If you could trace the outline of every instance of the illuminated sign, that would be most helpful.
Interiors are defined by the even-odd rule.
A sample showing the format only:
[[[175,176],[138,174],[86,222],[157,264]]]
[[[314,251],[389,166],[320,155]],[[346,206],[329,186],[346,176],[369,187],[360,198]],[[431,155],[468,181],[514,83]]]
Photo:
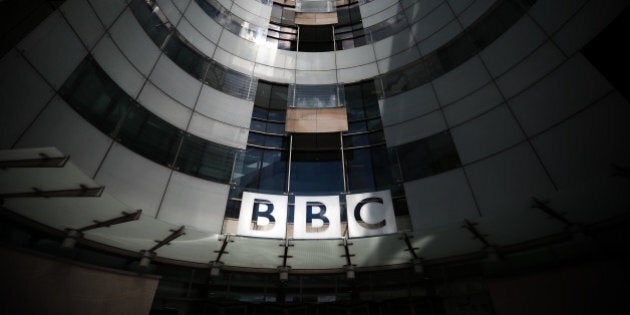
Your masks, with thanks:
[[[288,205],[288,196],[282,195],[263,194],[244,192],[242,200],[237,232],[240,235],[268,238],[285,238],[286,232]],[[395,233],[397,229],[390,191],[380,191],[357,194],[350,194],[346,196],[347,205],[346,209],[348,221],[348,237],[357,237]],[[295,196],[293,239],[312,239],[341,238],[341,209],[339,196]]]

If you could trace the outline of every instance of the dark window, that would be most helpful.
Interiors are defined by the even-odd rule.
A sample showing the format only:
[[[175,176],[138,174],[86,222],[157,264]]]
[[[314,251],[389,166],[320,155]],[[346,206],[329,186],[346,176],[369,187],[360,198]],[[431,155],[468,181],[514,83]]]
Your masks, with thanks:
[[[295,151],[292,153],[291,172],[291,191],[298,194],[337,194],[343,190],[343,170],[340,150],[332,151]]]
[[[300,26],[299,31],[299,39],[298,50],[306,52],[317,52],[332,51],[334,50],[333,35],[333,28],[329,25],[324,26]]]
[[[166,165],[170,165],[173,161],[178,147],[182,132],[180,130],[141,107],[137,106],[128,112],[128,113],[120,131],[118,137],[125,146],[139,154],[144,156],[160,164]]]
[[[129,105],[133,103],[133,100],[117,86],[97,64],[92,58],[86,58],[63,85],[59,92],[69,105],[70,105],[87,120],[103,132],[109,134],[113,131],[127,110]]]
[[[208,141],[190,134],[187,134],[184,138],[178,159],[175,165],[179,171],[198,177],[225,183],[229,182],[236,150],[232,148],[212,143]]]
[[[164,50],[166,55],[183,69],[194,77],[198,79],[202,78],[208,63],[202,56],[202,54],[195,51],[181,40],[178,36],[173,36],[168,42]]]
[[[460,166],[460,161],[455,147],[449,132],[443,132],[432,136],[396,147],[397,152],[403,177],[405,181],[409,181],[429,176],[450,170]]]

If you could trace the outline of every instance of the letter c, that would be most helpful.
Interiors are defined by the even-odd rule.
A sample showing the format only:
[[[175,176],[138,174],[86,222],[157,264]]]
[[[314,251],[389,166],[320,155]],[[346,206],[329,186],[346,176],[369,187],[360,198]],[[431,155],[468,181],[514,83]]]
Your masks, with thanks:
[[[354,210],[354,217],[358,224],[363,227],[367,229],[378,229],[384,227],[386,224],[386,220],[384,219],[376,223],[368,223],[364,221],[361,217],[361,210],[363,206],[369,203],[378,203],[383,204],[383,198],[371,197],[373,198],[367,198],[359,202],[356,206]]]

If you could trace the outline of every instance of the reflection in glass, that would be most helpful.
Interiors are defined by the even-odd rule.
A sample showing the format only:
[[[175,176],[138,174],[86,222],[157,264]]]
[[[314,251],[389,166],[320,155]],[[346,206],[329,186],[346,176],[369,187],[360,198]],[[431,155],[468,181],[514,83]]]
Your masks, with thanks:
[[[292,153],[291,168],[291,192],[298,194],[337,194],[343,191],[343,170],[340,150],[332,151],[296,151]]]
[[[117,86],[97,64],[90,56],[82,62],[68,79],[59,91],[60,95],[81,115],[104,133],[109,134],[113,131],[128,109],[129,105],[133,103],[133,100]]]
[[[212,143],[188,133],[184,138],[179,156],[175,166],[181,172],[202,178],[225,183],[229,182],[233,163],[236,150],[228,147]]]

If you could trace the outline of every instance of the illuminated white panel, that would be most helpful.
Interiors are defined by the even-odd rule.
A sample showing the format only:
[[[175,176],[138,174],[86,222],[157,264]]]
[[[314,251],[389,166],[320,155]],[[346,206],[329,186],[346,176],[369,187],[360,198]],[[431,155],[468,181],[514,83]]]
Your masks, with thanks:
[[[339,196],[336,195],[332,196],[295,196],[294,225],[294,238],[299,239],[341,238],[341,228],[340,223],[341,219],[340,215]],[[310,219],[311,223],[306,222]]]
[[[261,194],[252,193],[244,191],[242,199],[237,232],[239,235],[270,238],[284,238],[286,234],[287,213],[288,205],[288,196],[281,195]],[[257,219],[255,222],[253,215],[257,213]]]

